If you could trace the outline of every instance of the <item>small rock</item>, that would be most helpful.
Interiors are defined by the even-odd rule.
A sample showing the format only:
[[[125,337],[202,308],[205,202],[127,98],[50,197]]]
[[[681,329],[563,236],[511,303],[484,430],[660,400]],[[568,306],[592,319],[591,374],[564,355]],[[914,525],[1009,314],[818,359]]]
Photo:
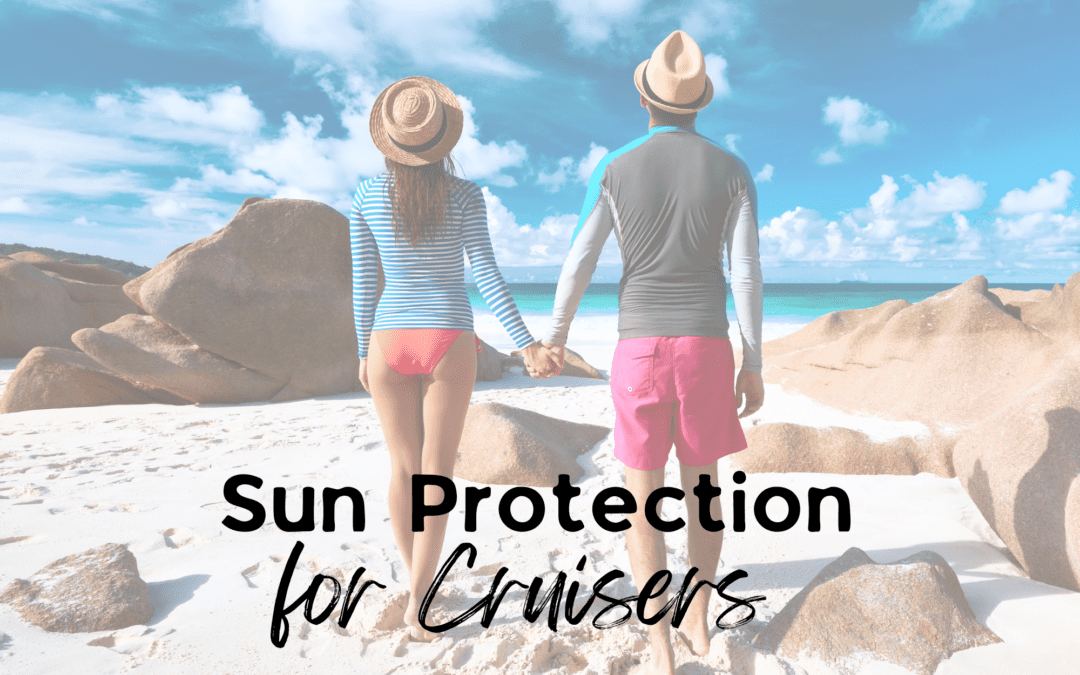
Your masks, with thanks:
[[[859,661],[869,658],[895,664],[921,675],[932,675],[940,663],[957,651],[1002,642],[999,638],[977,621],[967,602],[955,573],[940,555],[931,551],[922,551],[891,564],[877,564],[859,548],[852,548],[827,566],[774,617],[754,638],[753,645],[764,652],[795,660],[801,656],[819,658],[845,674],[853,672]]]
[[[15,579],[0,595],[0,602],[8,604],[27,621],[49,632],[90,632],[120,629],[149,621],[154,613],[146,583],[140,578],[135,557],[124,545],[106,544],[76,555],[67,556],[51,563],[27,579]]]
[[[470,405],[458,453],[455,474],[468,480],[489,484],[555,487],[559,474],[568,474],[572,483],[585,474],[575,458],[589,450],[611,432],[607,427],[570,422],[498,403]]]
[[[163,402],[172,402],[142,390],[108,371],[85,354],[65,349],[46,347],[37,347],[30,351],[21,361],[8,380],[0,397],[0,414],[40,409]]]
[[[752,473],[775,472],[806,472],[854,475],[913,475],[927,471],[948,479],[954,476],[950,454],[954,440],[937,436],[922,438],[903,437],[883,442],[875,442],[866,433],[839,427],[813,427],[788,423],[764,423],[744,429],[748,448],[732,455],[733,467]]]
[[[200,348],[178,332],[151,316],[130,314],[97,329],[89,328],[78,331],[72,337],[73,342],[96,361],[127,380],[167,391],[184,400],[199,403],[237,403],[268,400],[284,386],[284,382],[277,381]]]

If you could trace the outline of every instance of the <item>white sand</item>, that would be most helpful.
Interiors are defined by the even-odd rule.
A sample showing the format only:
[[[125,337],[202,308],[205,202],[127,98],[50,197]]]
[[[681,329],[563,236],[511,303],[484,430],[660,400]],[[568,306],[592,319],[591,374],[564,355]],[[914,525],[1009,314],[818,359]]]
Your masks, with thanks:
[[[175,407],[157,405],[34,411],[0,416],[0,543],[0,588],[61,557],[110,542],[125,543],[135,554],[157,611],[148,626],[110,633],[50,634],[24,622],[7,605],[0,605],[0,673],[113,673],[133,668],[145,673],[625,673],[644,656],[643,628],[636,622],[604,631],[560,620],[558,633],[521,619],[522,591],[511,591],[489,630],[475,617],[434,644],[409,643],[403,630],[377,630],[378,611],[401,597],[406,582],[387,519],[388,458],[369,395],[354,394],[290,403]],[[840,486],[851,496],[853,530],[839,534],[826,510],[824,533],[806,532],[806,515],[792,531],[769,534],[751,521],[747,532],[727,534],[721,574],[743,568],[750,576],[731,587],[737,596],[766,595],[755,621],[740,630],[714,633],[712,654],[698,659],[677,643],[683,674],[713,672],[820,672],[813,663],[790,664],[748,652],[747,640],[826,564],[854,545],[881,563],[927,549],[940,553],[955,569],[977,618],[1004,639],[1002,644],[960,652],[944,663],[938,673],[1075,673],[1080,659],[1080,595],[1025,579],[958,483],[925,474],[913,477],[762,473],[743,485],[751,499],[766,486],[783,485],[804,496],[809,486]],[[580,460],[586,472],[574,510],[587,526],[579,533],[566,533],[558,525],[554,500],[546,489],[547,519],[533,532],[515,533],[500,523],[495,504],[507,487],[496,487],[479,511],[479,532],[465,533],[462,507],[452,515],[443,557],[464,541],[478,546],[476,569],[452,575],[437,618],[457,614],[484,595],[498,566],[508,566],[508,577],[527,582],[560,569],[586,587],[612,568],[630,572],[622,537],[597,528],[587,508],[598,490],[622,483],[610,436]],[[346,505],[339,509],[338,532],[286,533],[269,524],[250,534],[224,528],[222,517],[248,515],[223,501],[222,483],[236,473],[253,473],[265,481],[261,490],[244,489],[271,509],[272,487],[288,488],[290,515],[300,512],[299,488],[354,485],[365,494],[367,530],[351,532]],[[290,617],[290,638],[283,650],[271,646],[269,634],[274,596],[284,563],[298,538],[306,544],[288,598],[297,598],[314,572],[327,571],[346,581],[360,565],[388,589],[369,589],[346,630],[308,625],[296,610]],[[514,373],[497,382],[478,384],[473,402],[497,401],[565,419],[612,426],[613,414],[606,383],[564,378],[540,382]],[[761,420],[850,426],[882,438],[921,433],[920,426],[843,415],[769,386]],[[582,317],[574,326],[570,345],[601,369],[609,368],[616,332],[613,317]],[[685,531],[668,535],[671,570],[686,570]],[[478,332],[502,350],[512,347],[488,315],[477,317]],[[882,664],[865,664],[861,673],[908,672]],[[620,597],[634,594],[628,579],[608,588]],[[0,384],[17,362],[0,360]],[[529,326],[539,333],[545,320],[528,317]],[[112,647],[89,645],[112,634]],[[581,573],[573,568],[582,554],[589,560]],[[678,509],[668,502],[664,517],[677,517]],[[669,485],[677,480],[676,466],[669,464]],[[791,328],[771,326],[769,338]]]

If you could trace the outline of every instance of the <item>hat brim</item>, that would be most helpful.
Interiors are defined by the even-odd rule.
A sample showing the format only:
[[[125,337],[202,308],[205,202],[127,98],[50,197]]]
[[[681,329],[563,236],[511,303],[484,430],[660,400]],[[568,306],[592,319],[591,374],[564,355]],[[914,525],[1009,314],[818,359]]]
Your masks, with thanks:
[[[714,89],[711,79],[706,73],[705,77],[706,81],[704,94],[696,104],[691,107],[675,106],[659,100],[647,93],[644,87],[644,71],[650,59],[646,59],[636,69],[634,75],[634,84],[643,97],[653,105],[663,110],[678,114],[687,114],[697,112],[703,109],[712,101]]]
[[[417,153],[407,151],[397,146],[386,131],[383,120],[383,110],[388,87],[381,92],[371,108],[369,126],[372,139],[376,147],[384,156],[398,163],[413,166],[419,166],[434,163],[447,156],[459,140],[463,129],[463,113],[457,97],[448,87],[433,79],[420,76],[412,76],[401,81],[418,81],[430,87],[442,103],[447,119],[447,126],[442,140],[430,149]]]

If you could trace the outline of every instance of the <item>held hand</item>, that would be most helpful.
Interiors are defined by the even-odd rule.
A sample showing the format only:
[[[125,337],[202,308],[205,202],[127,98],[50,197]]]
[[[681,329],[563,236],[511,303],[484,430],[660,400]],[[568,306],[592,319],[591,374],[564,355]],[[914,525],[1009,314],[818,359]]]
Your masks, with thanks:
[[[565,365],[566,349],[564,345],[556,345],[545,341],[541,341],[542,346],[549,351],[552,357],[556,359],[558,370],[561,372]]]
[[[522,349],[527,373],[534,378],[548,378],[558,373],[561,369],[557,358],[545,347],[539,342],[535,342]]]
[[[370,393],[369,383],[367,373],[367,358],[361,358],[359,365],[359,378],[364,389],[366,391]]]
[[[736,398],[736,408],[742,408],[738,418],[746,417],[755,413],[762,407],[764,399],[764,386],[761,374],[745,370],[740,370],[736,382],[735,390]],[[745,408],[743,405],[745,400]]]

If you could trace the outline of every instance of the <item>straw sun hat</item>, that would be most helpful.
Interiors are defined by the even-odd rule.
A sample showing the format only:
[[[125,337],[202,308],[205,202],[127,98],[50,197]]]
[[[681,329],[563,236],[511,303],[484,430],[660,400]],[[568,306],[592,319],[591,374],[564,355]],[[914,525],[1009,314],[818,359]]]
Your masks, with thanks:
[[[426,77],[415,76],[405,78],[390,85],[378,96],[370,112],[370,133],[377,148],[387,157],[399,163],[414,166],[430,164],[447,156],[460,138],[463,125],[463,114],[457,98],[449,88],[437,81]]]
[[[704,57],[700,48],[690,36],[681,30],[675,30],[657,46],[650,58],[640,64],[635,71],[634,80],[639,92],[651,103],[661,109],[671,112],[684,114],[699,111],[709,104],[713,96],[713,85],[706,73]]]

